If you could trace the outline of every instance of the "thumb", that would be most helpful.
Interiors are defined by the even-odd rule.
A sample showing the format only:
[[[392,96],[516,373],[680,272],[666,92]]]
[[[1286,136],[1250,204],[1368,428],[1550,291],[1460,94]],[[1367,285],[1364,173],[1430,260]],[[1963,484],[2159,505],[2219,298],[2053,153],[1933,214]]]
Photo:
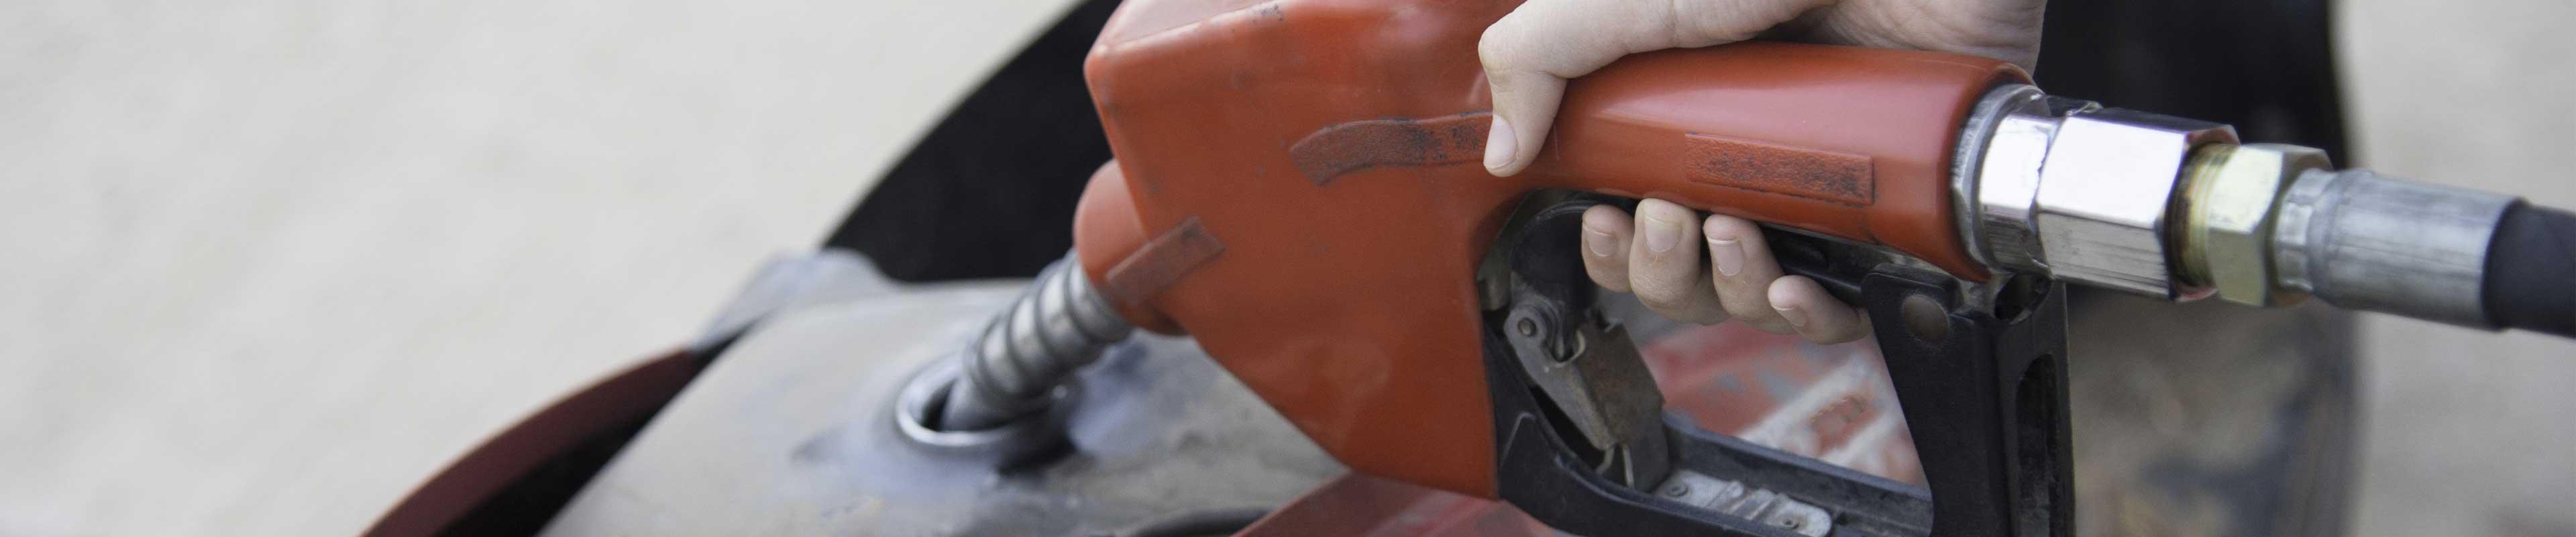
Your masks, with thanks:
[[[1542,73],[1517,72],[1489,74],[1493,91],[1494,111],[1483,163],[1489,172],[1497,176],[1510,176],[1516,174],[1533,162],[1551,127],[1566,84],[1565,79]]]
[[[1478,51],[1492,94],[1494,113],[1484,161],[1489,172],[1501,177],[1517,174],[1533,162],[1551,130],[1569,78],[1583,76],[1628,54],[1680,47],[1698,47],[1743,40],[1831,0],[1530,0],[1489,27],[1480,38]]]
[[[1487,142],[1484,163],[1489,172],[1500,177],[1516,174],[1532,163],[1547,138],[1569,78],[1584,75],[1629,52],[1613,41],[1602,39],[1597,27],[1614,22],[1592,17],[1567,17],[1565,2],[1557,0],[1535,0],[1525,3],[1486,29],[1477,48],[1492,93],[1493,119]],[[1616,4],[1634,3],[1622,0]]]

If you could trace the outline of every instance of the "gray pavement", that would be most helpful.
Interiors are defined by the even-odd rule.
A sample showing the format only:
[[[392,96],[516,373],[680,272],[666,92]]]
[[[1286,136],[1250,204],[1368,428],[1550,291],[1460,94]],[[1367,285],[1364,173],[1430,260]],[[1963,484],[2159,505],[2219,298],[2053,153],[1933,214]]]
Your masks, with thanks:
[[[766,255],[810,246],[923,126],[1065,4],[1062,0],[946,2],[467,0],[453,2],[21,0],[0,7],[0,253],[0,446],[0,535],[292,535],[352,533],[446,460],[554,396],[691,334]],[[2575,535],[2576,344],[2517,334],[2499,336],[2396,319],[2366,319],[2364,495],[2354,512],[2360,533],[2374,535]],[[2362,163],[2403,175],[2523,193],[2545,203],[2576,207],[2576,38],[2576,5],[2562,0],[2345,2],[2339,24]]]

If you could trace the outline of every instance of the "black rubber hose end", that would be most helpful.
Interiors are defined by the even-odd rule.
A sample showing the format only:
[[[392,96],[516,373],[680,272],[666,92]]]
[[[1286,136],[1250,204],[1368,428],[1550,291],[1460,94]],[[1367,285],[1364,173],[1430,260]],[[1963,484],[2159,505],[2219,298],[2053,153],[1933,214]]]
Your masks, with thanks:
[[[2499,328],[2514,328],[2576,338],[2576,214],[2517,201],[2504,212],[2488,249],[2481,297],[2488,320]]]

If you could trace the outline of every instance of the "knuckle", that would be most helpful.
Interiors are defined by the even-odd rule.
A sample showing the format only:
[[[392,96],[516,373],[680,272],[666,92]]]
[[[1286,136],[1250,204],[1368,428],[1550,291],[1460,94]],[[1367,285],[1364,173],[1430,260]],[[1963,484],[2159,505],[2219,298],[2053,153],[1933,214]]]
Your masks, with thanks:
[[[1651,278],[1646,278],[1632,272],[1630,276],[1629,286],[1641,301],[1651,306],[1675,303],[1681,294]]]
[[[1631,281],[1631,288],[1640,301],[1656,312],[1668,315],[1697,307],[1699,297],[1689,289],[1657,281]]]
[[[1522,40],[1518,38],[1523,32],[1520,28],[1520,17],[1507,15],[1486,29],[1480,36],[1477,49],[1482,67],[1490,73],[1507,73],[1519,70],[1525,62],[1519,53],[1518,45]],[[1489,82],[1496,85],[1504,84],[1501,79]]]
[[[1780,320],[1778,313],[1766,302],[1748,297],[1741,299],[1724,300],[1722,304],[1724,310],[1734,317],[1752,322]]]
[[[1676,317],[1681,313],[1688,310],[1690,305],[1684,300],[1670,293],[1662,292],[1650,292],[1641,288],[1636,293],[1640,303],[1644,304],[1649,310],[1668,317]]]
[[[1637,209],[1639,213],[1654,213],[1660,216],[1667,216],[1690,211],[1677,203],[1655,198],[1647,198],[1639,202]]]
[[[1760,319],[1740,318],[1749,326],[1755,329],[1766,333],[1787,335],[1798,334],[1794,327],[1790,326],[1786,321],[1776,317],[1768,319]]]
[[[1803,276],[1790,275],[1781,277],[1771,282],[1767,295],[1773,304],[1795,304],[1800,305],[1822,303],[1828,298],[1822,287],[1810,279]]]
[[[1768,284],[1766,280],[1756,280],[1757,276],[1750,268],[1733,275],[1726,275],[1714,270],[1710,271],[1714,288],[1721,294],[1728,297],[1745,296],[1767,301],[1764,295],[1767,291]]]
[[[1631,262],[1631,270],[1639,285],[1668,289],[1675,293],[1692,291],[1697,268],[1694,257],[1674,255],[1670,252],[1656,253],[1649,251],[1641,244],[1635,247],[1642,258]]]
[[[1713,325],[1728,321],[1732,316],[1713,304],[1704,304],[1699,307],[1694,308],[1688,317],[1678,317],[1674,319],[1705,325]]]
[[[1591,255],[1591,244],[1586,244],[1583,251],[1577,254],[1588,271],[1595,274],[1610,273],[1624,273],[1625,267],[1625,261],[1624,256],[1615,255],[1603,256]],[[1591,238],[1586,242],[1594,242]]]
[[[1614,206],[1606,205],[1598,205],[1586,210],[1582,217],[1582,225],[1586,230],[1606,235],[1617,236],[1625,234],[1633,227],[1628,214]]]
[[[1602,287],[1624,292],[1630,289],[1628,279],[1623,267],[1618,266],[1609,261],[1597,259],[1586,259],[1585,264],[1587,274],[1593,283]]]

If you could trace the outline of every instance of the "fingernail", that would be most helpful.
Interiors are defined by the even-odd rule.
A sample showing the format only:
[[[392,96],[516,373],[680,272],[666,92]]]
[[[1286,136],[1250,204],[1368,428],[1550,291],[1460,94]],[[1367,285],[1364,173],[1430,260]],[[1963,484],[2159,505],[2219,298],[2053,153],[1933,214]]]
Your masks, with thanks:
[[[1794,307],[1787,307],[1775,305],[1774,308],[1781,316],[1785,320],[1794,327],[1803,328],[1808,324],[1807,314],[1802,309]]]
[[[1613,237],[1610,233],[1584,228],[1584,242],[1587,249],[1593,256],[1607,258],[1613,254],[1611,241]]]
[[[1663,253],[1671,250],[1677,243],[1682,231],[1679,223],[1652,216],[1641,216],[1641,220],[1646,223],[1644,231],[1646,245],[1650,251],[1657,253]]]
[[[1515,134],[1509,123],[1498,115],[1493,117],[1486,146],[1484,164],[1490,172],[1497,172],[1503,167],[1509,164],[1517,150]]]
[[[1729,239],[1717,239],[1713,238],[1708,241],[1713,265],[1720,274],[1727,276],[1735,276],[1741,272],[1744,261],[1744,255],[1737,241]]]

